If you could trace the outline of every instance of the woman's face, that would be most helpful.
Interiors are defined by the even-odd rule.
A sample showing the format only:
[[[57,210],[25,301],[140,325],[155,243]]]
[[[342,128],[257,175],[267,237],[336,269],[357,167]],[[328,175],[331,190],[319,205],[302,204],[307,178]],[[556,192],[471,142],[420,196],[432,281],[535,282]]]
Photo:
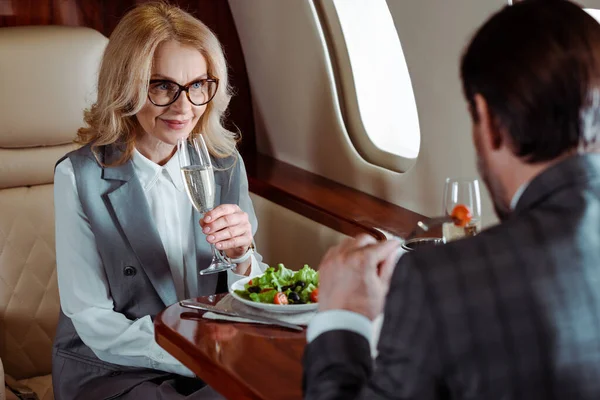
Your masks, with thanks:
[[[144,107],[135,115],[143,130],[143,135],[139,140],[144,143],[156,146],[167,145],[176,146],[178,138],[187,138],[206,109],[206,105],[196,106],[190,103],[185,93],[183,91],[174,103],[165,107],[156,106],[147,98]],[[162,44],[157,48],[154,58],[151,79],[163,79],[172,81],[183,86],[202,78],[207,78],[207,64],[205,59],[199,51],[191,47],[184,46],[173,40]]]

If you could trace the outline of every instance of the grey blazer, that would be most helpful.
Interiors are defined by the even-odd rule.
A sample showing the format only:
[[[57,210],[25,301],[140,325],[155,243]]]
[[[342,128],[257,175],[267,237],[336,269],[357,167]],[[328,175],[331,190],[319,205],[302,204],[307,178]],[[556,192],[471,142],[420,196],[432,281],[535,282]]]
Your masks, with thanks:
[[[474,237],[405,255],[397,265],[386,301],[385,316],[378,347],[379,358],[372,364],[368,343],[363,337],[348,331],[331,331],[320,336],[307,346],[304,361],[305,398],[310,399],[503,399],[600,399],[600,154],[571,157],[543,172],[528,185],[509,220]]]
[[[134,171],[132,161],[116,167],[101,167],[88,145],[66,155],[73,165],[79,196],[83,210],[89,220],[103,264],[114,305],[114,310],[133,320],[149,315],[153,318],[166,307],[177,301],[175,288],[160,237],[154,223],[141,185]],[[161,371],[139,368],[126,367],[102,361],[82,342],[71,321],[61,311],[53,348],[53,380],[54,392],[56,400],[87,399],[107,399],[116,397],[145,381],[170,375]],[[247,180],[241,159],[233,157],[215,160],[216,204],[237,204],[249,214],[254,233],[257,225],[247,188]],[[199,295],[207,295],[227,290],[227,273],[202,276],[198,281]],[[196,253],[199,266],[209,266],[211,257],[210,247],[201,231],[199,224],[195,224]],[[108,146],[100,149],[98,156],[105,164],[117,159],[123,154],[116,146]],[[194,218],[197,222],[201,216],[194,210]]]

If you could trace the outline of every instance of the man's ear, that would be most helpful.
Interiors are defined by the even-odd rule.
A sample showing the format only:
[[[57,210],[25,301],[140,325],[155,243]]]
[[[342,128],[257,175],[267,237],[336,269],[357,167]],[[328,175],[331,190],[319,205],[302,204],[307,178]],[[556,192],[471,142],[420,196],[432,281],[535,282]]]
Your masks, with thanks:
[[[486,147],[494,151],[499,149],[503,143],[503,137],[493,115],[491,113],[487,102],[483,96],[477,93],[474,98],[474,103],[478,118],[479,118],[479,130],[481,137],[480,139]]]

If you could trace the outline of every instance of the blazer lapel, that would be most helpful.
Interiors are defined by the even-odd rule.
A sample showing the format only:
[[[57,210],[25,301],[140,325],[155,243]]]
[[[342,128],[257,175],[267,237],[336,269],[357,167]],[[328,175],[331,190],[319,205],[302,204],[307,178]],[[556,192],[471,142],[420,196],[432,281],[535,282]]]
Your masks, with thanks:
[[[168,265],[168,261],[158,232],[153,222],[149,207],[141,185],[134,172],[132,162],[128,162],[116,167],[105,167],[103,171],[103,179],[120,181],[113,190],[104,195],[112,207],[119,224],[154,288],[167,307],[177,301],[177,297],[173,279]],[[118,150],[108,148],[105,157],[106,161],[118,157]]]

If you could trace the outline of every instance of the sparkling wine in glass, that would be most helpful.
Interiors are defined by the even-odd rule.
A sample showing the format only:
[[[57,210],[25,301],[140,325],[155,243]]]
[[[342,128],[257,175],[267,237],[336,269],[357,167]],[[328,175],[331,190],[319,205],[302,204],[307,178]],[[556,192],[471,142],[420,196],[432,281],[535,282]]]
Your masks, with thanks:
[[[481,229],[481,202],[479,184],[478,179],[451,178],[447,178],[445,184],[443,200],[443,209],[442,211],[444,215],[451,215],[452,211],[456,205],[461,204],[467,206],[471,211],[472,215],[472,219],[466,226],[462,227],[457,226],[453,223],[444,223],[442,227],[443,237],[445,242],[458,239],[467,236],[475,236]]]
[[[207,147],[202,135],[198,135],[196,138],[184,139],[179,139],[178,144],[178,157],[185,188],[188,196],[194,208],[201,214],[203,214],[213,209],[215,200],[215,180],[213,168]],[[235,264],[228,262],[222,254],[211,243],[212,255],[212,260],[210,266],[205,269],[199,271],[200,275],[215,273],[234,268]]]

